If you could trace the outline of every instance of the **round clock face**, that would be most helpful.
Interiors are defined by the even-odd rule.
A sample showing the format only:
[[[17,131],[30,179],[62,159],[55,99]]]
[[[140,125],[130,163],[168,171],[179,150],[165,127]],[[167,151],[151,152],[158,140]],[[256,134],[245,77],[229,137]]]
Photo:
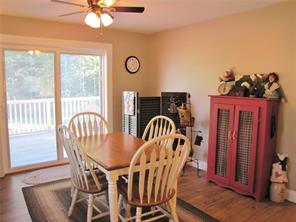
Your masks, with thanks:
[[[125,64],[126,69],[128,72],[133,74],[137,72],[140,68],[140,63],[138,58],[134,56],[131,56],[127,58]]]
[[[232,85],[228,83],[224,82],[220,83],[220,84],[218,88],[218,92],[222,95],[227,95],[230,91],[232,89]]]

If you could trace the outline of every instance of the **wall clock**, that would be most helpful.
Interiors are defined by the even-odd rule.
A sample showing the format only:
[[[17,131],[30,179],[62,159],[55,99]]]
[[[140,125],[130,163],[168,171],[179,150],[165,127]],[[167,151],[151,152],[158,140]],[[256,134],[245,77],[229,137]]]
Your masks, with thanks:
[[[127,71],[132,74],[135,74],[140,68],[140,63],[139,59],[135,56],[129,56],[126,60],[125,62],[125,66]]]

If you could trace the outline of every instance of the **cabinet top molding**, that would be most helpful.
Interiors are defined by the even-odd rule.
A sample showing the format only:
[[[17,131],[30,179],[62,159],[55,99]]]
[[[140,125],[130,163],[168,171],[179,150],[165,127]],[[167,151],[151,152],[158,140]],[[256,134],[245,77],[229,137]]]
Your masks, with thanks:
[[[249,100],[264,101],[276,101],[280,102],[280,99],[270,98],[260,98],[246,97],[234,96],[230,96],[214,95],[208,95],[209,97],[218,98],[232,99],[236,99],[243,100],[241,99]]]

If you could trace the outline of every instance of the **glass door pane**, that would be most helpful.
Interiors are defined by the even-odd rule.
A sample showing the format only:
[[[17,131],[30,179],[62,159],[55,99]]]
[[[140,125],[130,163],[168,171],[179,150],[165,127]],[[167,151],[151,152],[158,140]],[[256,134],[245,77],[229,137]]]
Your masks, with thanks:
[[[31,51],[26,51],[4,50],[4,67],[6,83],[7,113],[9,136],[10,168],[40,163],[55,160],[57,160],[57,155],[55,127],[54,81],[54,53],[49,52]]]
[[[75,114],[80,112],[91,111],[101,113],[101,90],[100,71],[101,69],[100,56],[87,55],[67,54],[61,54],[61,81],[62,113],[62,118],[63,124],[67,125],[71,117]]]
[[[101,95],[102,97],[101,88],[101,56],[91,55],[65,54],[61,54],[61,98],[62,102],[61,106],[62,110],[62,123],[68,126],[69,121],[73,115],[80,112],[91,111],[101,113],[102,108],[101,105]],[[64,151],[64,157],[66,157],[66,153]]]

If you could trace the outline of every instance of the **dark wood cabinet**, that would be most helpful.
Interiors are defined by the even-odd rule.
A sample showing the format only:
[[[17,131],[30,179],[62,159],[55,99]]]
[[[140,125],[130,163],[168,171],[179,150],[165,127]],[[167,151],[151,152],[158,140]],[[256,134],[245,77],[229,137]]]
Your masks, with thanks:
[[[276,132],[277,119],[279,104],[279,100],[274,100],[258,98],[237,97],[223,96],[211,96],[210,128],[209,135],[208,169],[207,176],[208,180],[212,181],[221,186],[228,187],[242,194],[253,196],[259,201],[265,197],[268,191],[269,184],[269,180],[273,158],[275,152],[276,138],[275,132]]]

